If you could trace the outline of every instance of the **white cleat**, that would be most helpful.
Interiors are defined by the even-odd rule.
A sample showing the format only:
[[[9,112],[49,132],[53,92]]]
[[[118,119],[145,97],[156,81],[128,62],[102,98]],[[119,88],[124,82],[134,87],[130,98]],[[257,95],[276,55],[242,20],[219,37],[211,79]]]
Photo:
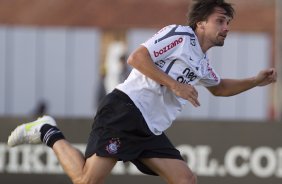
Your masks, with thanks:
[[[8,146],[13,147],[17,145],[24,144],[36,144],[41,143],[40,135],[41,136],[40,130],[43,125],[48,124],[53,125],[51,126],[56,126],[56,122],[55,121],[52,117],[48,116],[44,116],[40,118],[39,118],[35,121],[28,123],[23,124],[15,128],[14,132],[13,130],[12,132],[8,139]]]

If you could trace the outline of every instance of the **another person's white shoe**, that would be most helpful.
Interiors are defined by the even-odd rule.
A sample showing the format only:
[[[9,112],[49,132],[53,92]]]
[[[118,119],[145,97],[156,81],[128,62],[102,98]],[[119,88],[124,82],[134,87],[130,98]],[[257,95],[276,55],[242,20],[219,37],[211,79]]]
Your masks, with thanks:
[[[43,125],[48,124],[54,126],[56,126],[56,122],[55,121],[52,117],[48,116],[44,116],[40,118],[39,118],[35,121],[23,124],[19,126],[13,131],[12,132],[8,139],[8,146],[13,147],[17,145],[24,144],[37,144],[42,142],[40,138],[41,135],[40,130]]]

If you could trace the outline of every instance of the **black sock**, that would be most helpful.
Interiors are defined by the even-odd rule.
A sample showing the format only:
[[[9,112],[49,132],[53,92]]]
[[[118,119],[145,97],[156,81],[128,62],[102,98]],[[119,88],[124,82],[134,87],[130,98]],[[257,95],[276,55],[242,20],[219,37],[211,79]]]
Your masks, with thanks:
[[[46,124],[42,126],[40,130],[41,134],[41,138],[40,136],[42,142],[43,142],[48,146],[52,148],[55,142],[62,139],[66,139],[65,138],[61,131],[55,126],[49,125],[50,124]]]

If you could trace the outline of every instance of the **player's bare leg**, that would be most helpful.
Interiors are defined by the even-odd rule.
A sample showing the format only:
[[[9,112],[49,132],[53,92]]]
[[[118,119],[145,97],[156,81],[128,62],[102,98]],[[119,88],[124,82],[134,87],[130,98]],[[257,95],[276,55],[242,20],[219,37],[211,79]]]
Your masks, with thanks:
[[[74,184],[100,184],[104,183],[105,178],[110,172],[118,160],[111,158],[99,157],[95,155],[92,156],[85,161],[84,157],[81,152],[74,148],[65,140],[59,140],[53,145],[53,149],[60,163],[64,170],[72,180]]]
[[[196,184],[197,182],[196,177],[192,172],[184,161],[176,159],[158,158],[150,158],[148,159],[142,159],[142,162],[155,172],[161,177],[169,184]]]
[[[57,127],[55,120],[49,116],[43,116],[43,117],[36,120],[36,121],[20,125],[12,132],[8,139],[8,145],[12,147],[23,144],[37,144],[43,142],[48,146],[53,149],[58,159],[66,173],[70,177],[74,184],[100,184],[104,182],[105,177],[109,174],[111,170],[118,161],[112,158],[105,158],[94,155],[90,157],[86,160],[80,151],[75,148],[65,140],[63,135]]]

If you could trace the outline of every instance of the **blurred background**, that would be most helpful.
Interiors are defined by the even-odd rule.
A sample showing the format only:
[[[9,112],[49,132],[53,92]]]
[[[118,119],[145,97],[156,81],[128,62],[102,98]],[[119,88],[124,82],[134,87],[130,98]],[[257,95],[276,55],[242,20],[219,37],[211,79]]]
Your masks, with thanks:
[[[77,136],[71,140],[77,143],[85,143],[98,104],[100,99],[126,78],[131,69],[126,63],[127,56],[142,43],[163,27],[170,24],[186,24],[186,16],[191,0],[87,0],[83,1],[67,0],[0,0],[0,139],[0,182],[11,182],[14,175],[27,179],[25,173],[33,174],[29,183],[37,177],[34,163],[29,164],[30,170],[12,170],[8,168],[17,168],[17,160],[24,160],[22,156],[22,149],[29,153],[34,151],[35,147],[23,147],[17,151],[6,148],[5,141],[9,131],[20,121],[24,119],[31,119],[43,114],[49,114],[61,120],[63,128],[72,138],[73,134],[71,128],[82,131],[81,136]],[[235,18],[231,24],[231,30],[223,48],[212,48],[208,53],[212,65],[222,78],[241,78],[254,76],[262,69],[274,67],[278,70],[278,83],[263,88],[258,87],[237,96],[226,98],[213,97],[205,88],[198,87],[201,108],[194,109],[189,103],[185,108],[176,122],[170,134],[175,144],[193,146],[185,152],[193,151],[194,155],[200,154],[198,145],[206,145],[206,165],[210,166],[212,161],[208,153],[212,153],[212,148],[221,150],[213,155],[223,162],[223,166],[214,167],[217,174],[211,174],[209,169],[205,170],[198,169],[198,161],[192,162],[191,156],[187,159],[189,164],[196,164],[192,168],[199,174],[200,180],[204,184],[206,179],[213,177],[214,181],[219,184],[221,180],[230,184],[237,182],[234,178],[242,178],[247,184],[265,182],[259,178],[271,179],[274,184],[282,178],[282,152],[280,146],[280,136],[282,112],[281,76],[282,68],[281,60],[282,46],[282,0],[229,0],[234,6],[236,13]],[[250,163],[248,171],[241,159],[250,160],[240,155],[233,160],[239,174],[245,170],[246,175],[232,175],[232,170],[227,165],[226,154],[239,144],[245,146],[246,150],[253,150],[249,152],[250,159],[253,152],[258,160],[258,169]],[[60,183],[65,182],[65,176],[55,176],[52,183]],[[187,137],[179,137],[177,132],[182,131],[183,127],[191,132],[183,132]],[[257,170],[270,175],[255,175]],[[23,166],[23,161],[19,161],[18,166]],[[254,180],[244,180],[247,176]],[[115,173],[121,173],[121,167]],[[261,137],[265,134],[269,139]],[[262,152],[255,153],[262,148]],[[209,137],[214,137],[214,141]]]
[[[29,1],[21,0],[9,1],[1,0],[0,6],[0,116],[26,116],[41,110],[45,111],[55,116],[66,117],[93,117],[97,103],[103,94],[111,91],[116,84],[122,81],[120,75],[125,71],[122,62],[126,61],[127,55],[164,26],[171,24],[186,24],[186,15],[190,1],[186,0],[163,1],[159,0],[148,1],[134,0],[91,0],[80,3],[76,1],[52,1],[34,0]],[[231,32],[223,48],[214,48],[209,51],[211,62],[221,76],[239,78],[253,76],[260,70],[269,67],[276,67],[279,71],[280,60],[281,40],[279,12],[279,1],[271,0],[267,1],[261,0],[243,1],[233,0],[236,11],[236,16],[231,26]],[[180,118],[245,119],[268,120],[279,120],[281,116],[281,98],[278,91],[279,85],[265,88],[258,88],[232,98],[214,98],[204,89],[199,88],[201,108],[195,109],[188,105]]]

